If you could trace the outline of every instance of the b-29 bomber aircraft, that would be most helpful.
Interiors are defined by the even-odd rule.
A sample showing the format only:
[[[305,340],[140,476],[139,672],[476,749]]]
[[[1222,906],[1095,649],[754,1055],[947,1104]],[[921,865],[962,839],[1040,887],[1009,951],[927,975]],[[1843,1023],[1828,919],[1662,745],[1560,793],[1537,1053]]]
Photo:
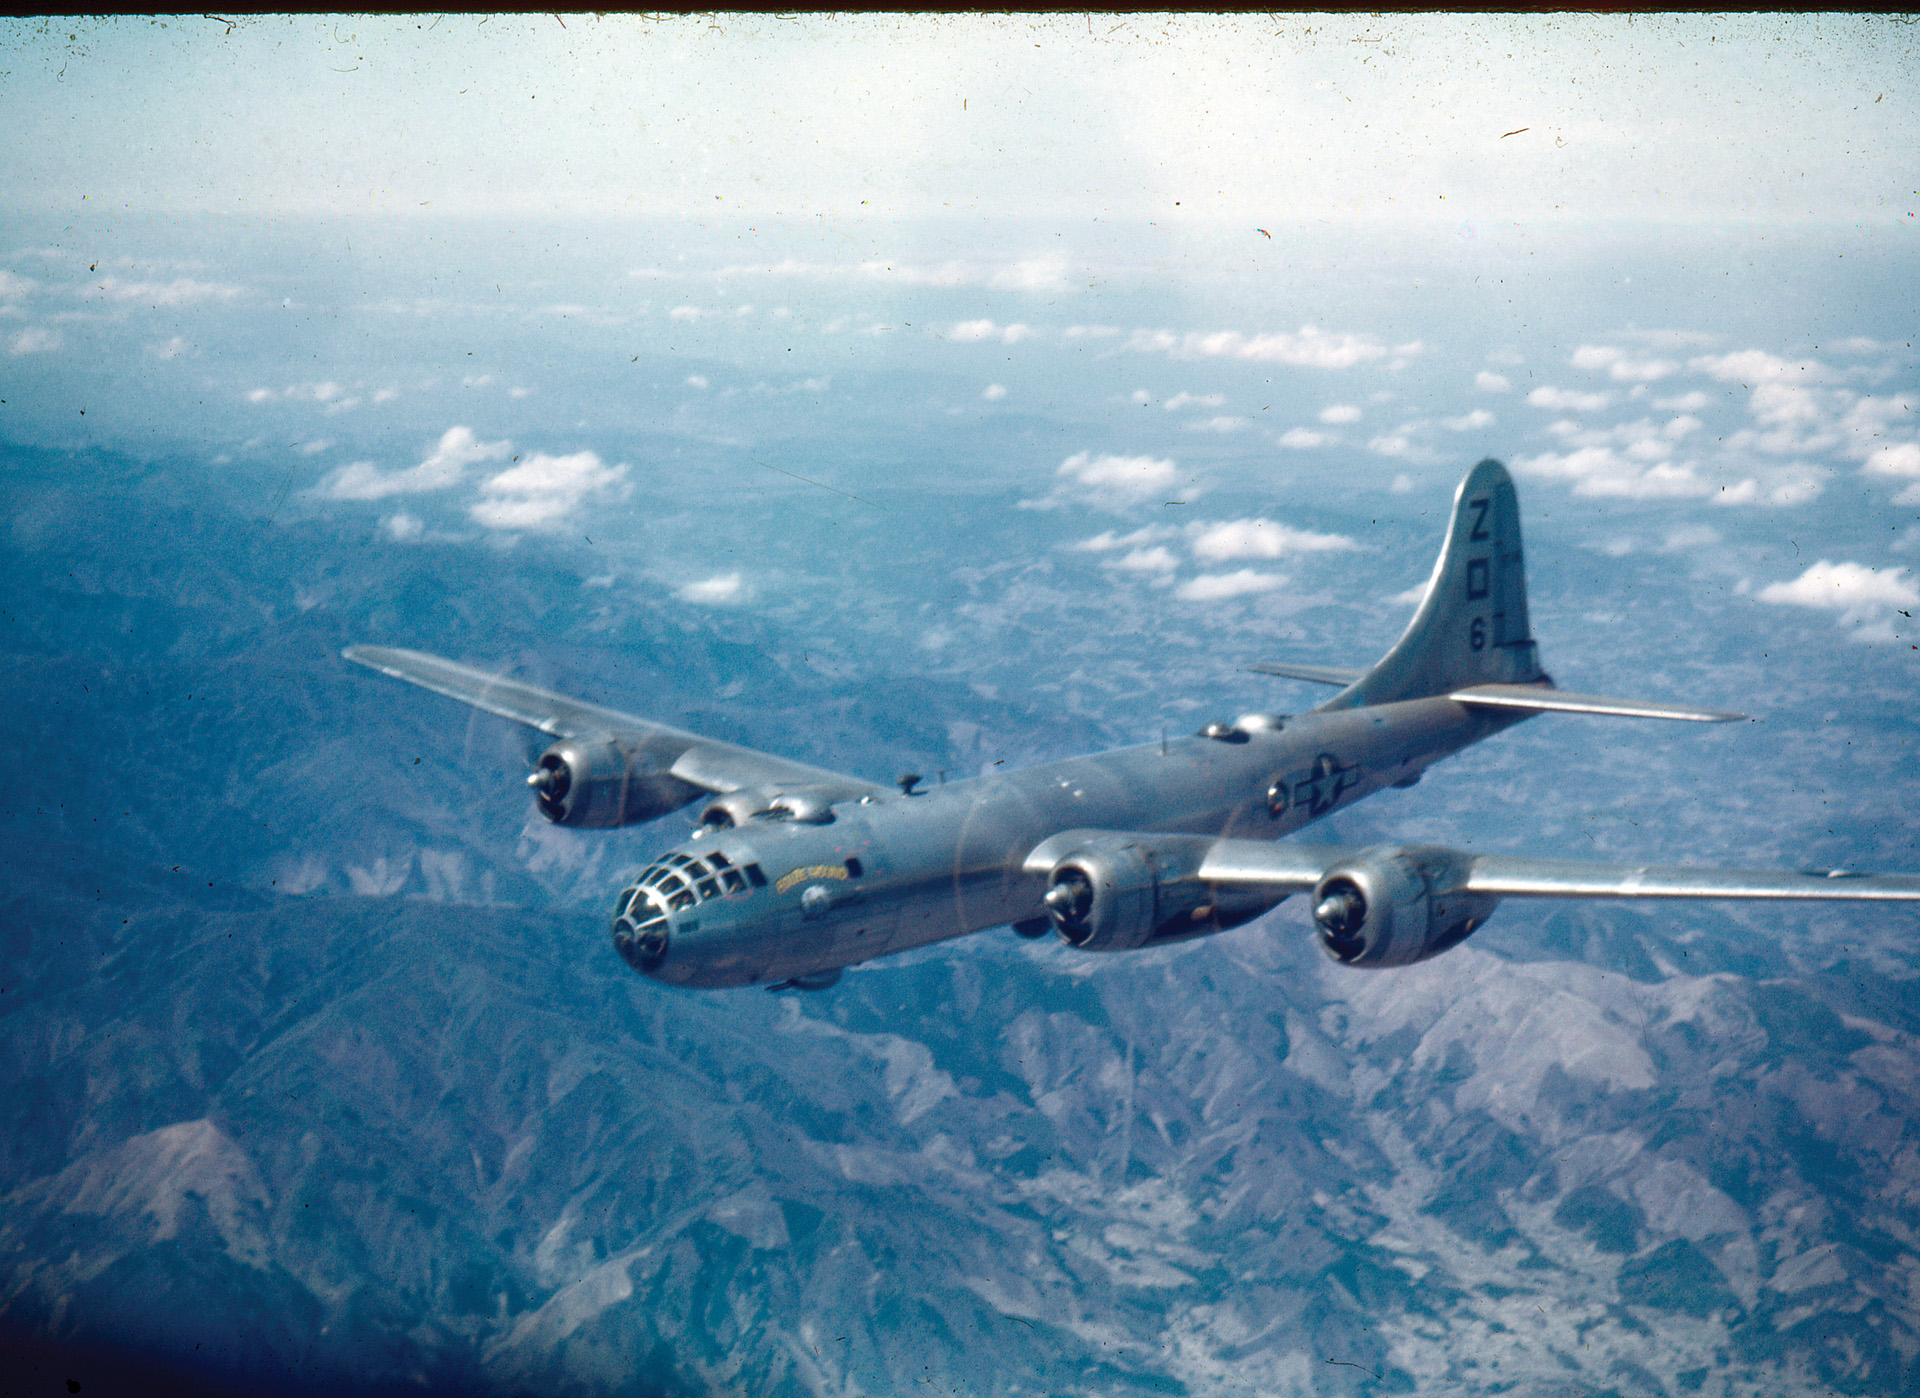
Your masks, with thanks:
[[[884,785],[692,734],[411,650],[354,645],[345,658],[553,736],[529,780],[539,812],[561,826],[605,828],[647,821],[700,801],[697,829],[618,893],[612,929],[615,948],[634,969],[675,986],[825,989],[856,963],[1001,925],[1033,938],[1050,930],[1084,952],[1128,951],[1202,937],[1246,922],[1304,892],[1322,945],[1337,962],[1356,968],[1397,967],[1430,958],[1462,942],[1507,898],[1674,898],[1920,900],[1920,876],[1829,870],[1700,869],[1488,854],[1416,843],[1353,847],[1296,843],[1282,838],[1385,787],[1411,787],[1433,763],[1536,715],[1557,712],[1715,723],[1745,715],[1562,691],[1543,670],[1529,626],[1517,496],[1505,467],[1485,459],[1465,475],[1426,595],[1400,641],[1368,671],[1268,662],[1249,669],[1340,687],[1330,700],[1297,717],[1257,713],[1206,725],[1196,735],[921,788],[917,776]]]

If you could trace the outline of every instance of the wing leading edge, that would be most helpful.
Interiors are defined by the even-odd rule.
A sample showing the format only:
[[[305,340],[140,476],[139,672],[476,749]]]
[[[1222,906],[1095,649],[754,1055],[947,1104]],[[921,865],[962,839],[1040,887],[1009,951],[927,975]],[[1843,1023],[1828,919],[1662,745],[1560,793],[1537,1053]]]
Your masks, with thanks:
[[[889,790],[879,784],[686,732],[661,723],[584,702],[427,653],[407,649],[357,645],[343,650],[344,659],[559,738],[617,738],[644,753],[671,776],[711,792],[725,793],[752,788],[802,788],[833,793],[836,799]]]

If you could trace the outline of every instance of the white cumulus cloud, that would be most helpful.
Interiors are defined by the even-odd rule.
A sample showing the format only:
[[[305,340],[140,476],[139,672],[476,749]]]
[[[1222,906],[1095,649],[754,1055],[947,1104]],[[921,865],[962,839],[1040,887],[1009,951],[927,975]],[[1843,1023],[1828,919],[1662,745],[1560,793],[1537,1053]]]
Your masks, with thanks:
[[[1707,394],[1696,390],[1671,398],[1654,400],[1653,405],[1656,409],[1686,413],[1696,413],[1708,407],[1712,401]]]
[[[1475,388],[1481,391],[1492,392],[1506,392],[1511,390],[1511,383],[1505,376],[1489,371],[1483,370],[1476,373],[1475,380]]]
[[[1197,525],[1190,527],[1191,549],[1196,558],[1210,562],[1218,562],[1241,558],[1278,558],[1291,553],[1345,551],[1357,549],[1355,541],[1344,536],[1299,529],[1263,518],[1245,518],[1214,525]]]
[[[1031,337],[1033,333],[1030,327],[1020,322],[1002,326],[990,319],[985,318],[956,323],[949,332],[947,338],[952,341],[962,343],[975,343],[990,340],[996,340],[1008,344],[1014,344]]]
[[[1586,393],[1543,385],[1529,393],[1526,400],[1531,405],[1554,411],[1590,412],[1602,410],[1612,401],[1609,393]]]
[[[688,583],[677,591],[676,596],[685,601],[710,605],[723,605],[747,600],[752,592],[739,571]]]
[[[537,453],[482,483],[482,499],[470,509],[473,517],[484,526],[499,529],[522,529],[552,524],[571,512],[590,494],[603,491],[619,483],[627,475],[627,465],[608,466],[591,450],[560,456]]]
[[[375,500],[401,494],[423,493],[444,489],[458,482],[467,466],[483,461],[504,459],[510,452],[510,443],[505,440],[488,443],[478,441],[470,428],[457,426],[447,429],[432,452],[416,466],[401,471],[383,472],[371,461],[356,461],[340,468],[322,482],[317,491],[328,498],[351,500]]]
[[[1758,483],[1750,478],[1727,484],[1703,475],[1696,461],[1677,462],[1665,455],[1649,460],[1610,445],[1590,445],[1563,454],[1549,453],[1514,460],[1515,469],[1523,474],[1571,483],[1575,495],[1640,499],[1701,498],[1718,495],[1723,501],[1745,503],[1758,498]]]
[[[1178,565],[1174,555],[1162,544],[1156,547],[1136,549],[1118,558],[1106,561],[1102,566],[1120,571],[1159,574],[1173,572]]]
[[[1244,569],[1231,573],[1198,576],[1179,586],[1174,595],[1182,601],[1214,601],[1267,592],[1282,586],[1288,581],[1284,576],[1259,572],[1252,569]]]
[[[8,343],[10,355],[16,356],[52,351],[60,347],[62,341],[58,330],[35,326],[25,329],[12,336]]]
[[[1908,568],[1884,570],[1848,561],[1836,563],[1821,559],[1793,581],[1770,584],[1756,595],[1763,602],[1840,611],[1840,625],[1854,625],[1875,620],[1886,609],[1909,610],[1920,603],[1920,590],[1908,578]]]
[[[1049,497],[1019,502],[1023,508],[1050,508],[1069,499],[1106,509],[1121,509],[1164,496],[1175,489],[1184,490],[1186,499],[1195,495],[1190,483],[1183,486],[1173,459],[1080,452],[1064,461],[1055,474],[1062,479]]]
[[[1493,424],[1496,420],[1493,414],[1483,409],[1476,409],[1459,417],[1442,419],[1442,425],[1453,431],[1466,431],[1482,429]]]
[[[1072,545],[1072,550],[1080,552],[1105,552],[1125,548],[1138,548],[1173,538],[1179,532],[1170,526],[1152,524],[1119,536],[1112,530],[1104,531],[1100,534]]]
[[[1225,400],[1222,394],[1197,395],[1186,391],[1181,391],[1165,401],[1162,407],[1171,412],[1190,405],[1213,407],[1221,406]]]
[[[1283,434],[1278,440],[1280,446],[1292,449],[1309,449],[1323,445],[1328,439],[1326,435],[1304,427],[1295,427]]]
[[[1573,367],[1592,372],[1604,370],[1615,380],[1634,382],[1652,382],[1676,372],[1680,366],[1675,362],[1655,359],[1641,360],[1630,358],[1625,351],[1613,346],[1581,345],[1569,359]]]
[[[1362,411],[1358,406],[1347,404],[1334,404],[1323,409],[1318,416],[1320,422],[1331,425],[1347,424],[1359,421],[1362,416]]]
[[[1913,442],[1889,443],[1874,449],[1866,460],[1864,468],[1868,473],[1881,475],[1911,477],[1920,476],[1920,445]]]

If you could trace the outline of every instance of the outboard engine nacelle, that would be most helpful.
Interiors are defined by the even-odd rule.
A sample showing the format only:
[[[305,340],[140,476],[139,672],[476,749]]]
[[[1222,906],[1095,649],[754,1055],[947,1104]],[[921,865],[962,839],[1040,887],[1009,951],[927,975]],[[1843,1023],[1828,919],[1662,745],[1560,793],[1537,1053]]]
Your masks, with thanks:
[[[1463,889],[1472,856],[1442,847],[1390,846],[1368,850],[1327,870],[1313,893],[1313,917],[1323,945],[1333,958],[1351,967],[1378,968],[1405,965],[1427,959],[1455,946],[1485,922],[1500,900]]]
[[[649,771],[638,767],[639,753],[613,739],[566,739],[552,745],[542,755],[528,781],[541,814],[554,823],[567,826],[604,828],[645,822],[679,809],[706,792],[663,771]]]

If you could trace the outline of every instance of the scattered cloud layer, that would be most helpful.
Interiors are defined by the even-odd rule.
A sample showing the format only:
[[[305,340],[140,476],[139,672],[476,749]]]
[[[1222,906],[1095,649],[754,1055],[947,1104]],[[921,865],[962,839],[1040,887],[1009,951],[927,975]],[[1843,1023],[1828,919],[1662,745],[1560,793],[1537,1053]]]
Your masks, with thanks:
[[[1331,334],[1305,324],[1298,332],[1248,334],[1231,330],[1179,333],[1166,330],[1136,330],[1125,345],[1126,350],[1143,353],[1164,353],[1176,359],[1225,358],[1247,361],[1339,370],[1387,358],[1390,354],[1403,357],[1422,352],[1420,341],[1391,347],[1371,337],[1350,333]]]
[[[143,303],[153,307],[178,307],[217,301],[230,301],[241,295],[242,287],[181,278],[169,282],[141,281],[124,281],[110,276],[96,281],[81,284],[75,291],[81,299],[120,303]]]
[[[932,264],[900,260],[871,259],[856,263],[830,263],[787,258],[775,263],[726,265],[714,275],[723,279],[755,278],[804,280],[817,282],[858,281],[898,287],[979,288],[1008,291],[1053,292],[1072,290],[1078,283],[1070,274],[1069,264],[1063,258],[1034,258],[997,262],[984,262],[954,259]],[[634,271],[630,276],[664,276],[661,272]]]

